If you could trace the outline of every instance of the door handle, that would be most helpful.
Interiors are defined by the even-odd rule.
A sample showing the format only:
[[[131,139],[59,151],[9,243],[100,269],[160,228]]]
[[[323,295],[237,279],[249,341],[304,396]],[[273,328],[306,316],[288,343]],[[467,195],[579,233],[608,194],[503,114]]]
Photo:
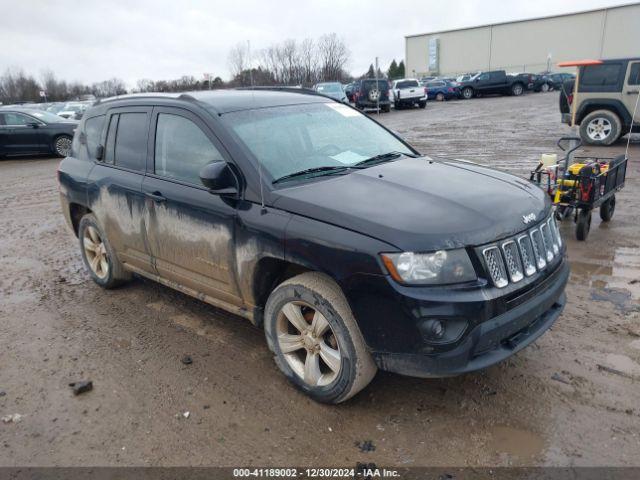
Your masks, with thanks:
[[[149,193],[145,193],[145,196],[155,202],[158,203],[166,202],[167,199],[161,193],[156,191],[157,192]]]
[[[630,90],[625,93],[630,94],[636,94],[640,93],[640,91],[638,90]]]

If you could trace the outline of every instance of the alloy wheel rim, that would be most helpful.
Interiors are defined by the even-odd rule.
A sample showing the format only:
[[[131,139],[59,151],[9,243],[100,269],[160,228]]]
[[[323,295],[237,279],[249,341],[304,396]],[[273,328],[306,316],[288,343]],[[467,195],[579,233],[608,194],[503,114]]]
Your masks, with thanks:
[[[302,301],[293,301],[285,304],[279,312],[276,324],[277,341],[280,349],[287,363],[294,373],[308,385],[315,387],[330,385],[337,378],[341,370],[342,358],[337,339],[329,323],[323,314],[307,303]]]
[[[611,131],[612,127],[611,122],[607,119],[602,117],[598,117],[590,121],[587,127],[587,133],[590,139],[595,140],[602,140],[608,137]]]
[[[69,138],[65,137],[61,137],[56,140],[56,152],[63,156],[68,156],[70,152],[71,148],[71,141]]]
[[[91,269],[96,276],[101,279],[106,278],[109,272],[109,263],[106,248],[96,228],[92,226],[88,226],[84,231],[83,240],[83,246],[88,264]]]

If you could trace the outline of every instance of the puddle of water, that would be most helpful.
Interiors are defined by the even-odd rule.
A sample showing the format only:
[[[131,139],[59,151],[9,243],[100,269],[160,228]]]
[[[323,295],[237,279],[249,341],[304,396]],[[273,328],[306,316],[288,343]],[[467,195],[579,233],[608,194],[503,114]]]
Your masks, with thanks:
[[[632,247],[620,247],[615,249],[613,256],[585,250],[579,251],[577,256],[580,260],[570,259],[572,279],[580,283],[599,290],[592,295],[593,300],[610,301],[623,310],[634,310],[633,306],[640,307],[640,248]]]
[[[508,426],[496,426],[490,432],[491,436],[488,443],[489,449],[499,454],[506,454],[513,457],[517,457],[518,460],[523,461],[531,460],[540,455],[543,451],[545,442],[543,438],[537,434],[529,431]]]

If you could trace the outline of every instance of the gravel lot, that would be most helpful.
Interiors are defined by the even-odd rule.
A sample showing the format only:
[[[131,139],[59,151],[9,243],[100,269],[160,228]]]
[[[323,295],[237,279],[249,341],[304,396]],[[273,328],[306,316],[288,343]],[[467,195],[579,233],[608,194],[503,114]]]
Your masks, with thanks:
[[[640,233],[640,140],[633,138],[626,188],[619,195],[614,221],[604,226],[596,213],[588,242],[576,243],[570,222],[562,226],[572,266],[567,308],[551,332],[511,359],[486,371],[443,380],[424,380],[379,373],[370,386],[354,399],[338,407],[315,404],[289,386],[272,361],[261,332],[243,320],[152,282],[138,279],[120,290],[102,291],[83,270],[77,240],[67,228],[60,212],[56,181],[57,159],[0,160],[0,415],[21,414],[20,422],[0,423],[0,465],[226,465],[316,465],[355,466],[356,462],[375,462],[378,466],[609,465],[640,465]],[[556,151],[555,140],[569,130],[559,123],[556,93],[432,103],[424,110],[407,110],[380,115],[380,121],[397,131],[424,153],[466,159],[523,174],[535,166],[540,153]],[[91,378],[94,390],[74,398],[67,383]],[[612,147],[589,150],[605,156],[624,151],[624,140]],[[179,361],[186,353],[194,359],[189,366]],[[373,448],[360,448],[369,440]]]

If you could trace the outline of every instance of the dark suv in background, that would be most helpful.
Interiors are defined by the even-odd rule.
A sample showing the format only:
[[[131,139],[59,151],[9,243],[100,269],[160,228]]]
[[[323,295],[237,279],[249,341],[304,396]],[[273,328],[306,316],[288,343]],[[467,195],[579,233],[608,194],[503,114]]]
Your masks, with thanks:
[[[363,110],[366,109],[376,109],[379,107],[382,112],[389,112],[391,107],[390,88],[389,82],[385,79],[364,79],[356,82],[353,91],[352,95],[356,108]]]
[[[337,403],[350,398],[368,384],[378,369],[424,377],[442,377],[476,370],[497,363],[532,343],[554,323],[563,309],[569,268],[547,194],[537,186],[510,175],[468,163],[435,160],[422,155],[384,127],[352,107],[312,93],[258,90],[219,90],[177,95],[134,96],[104,101],[87,110],[73,141],[72,154],[61,162],[58,171],[62,209],[70,227],[77,236],[84,264],[96,284],[110,289],[139,274],[246,318],[263,329],[278,366],[293,384],[318,401]]]

